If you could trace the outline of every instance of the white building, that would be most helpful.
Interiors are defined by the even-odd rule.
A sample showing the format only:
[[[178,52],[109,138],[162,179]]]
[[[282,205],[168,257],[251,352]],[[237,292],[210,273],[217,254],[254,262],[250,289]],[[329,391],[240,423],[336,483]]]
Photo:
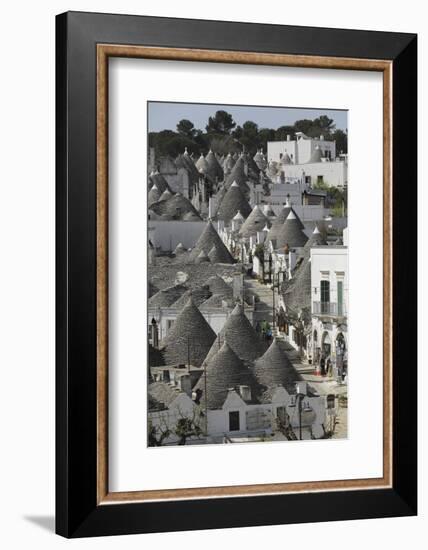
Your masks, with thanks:
[[[344,246],[321,246],[311,249],[311,289],[312,335],[312,357],[316,364],[322,353],[332,358],[334,364],[338,364],[338,355],[342,356],[347,351],[348,343],[347,325],[348,309],[348,260],[347,229],[344,229]]]
[[[336,159],[336,142],[324,140],[323,135],[318,138],[309,138],[299,131],[296,135],[297,139],[293,140],[288,135],[286,141],[276,141],[267,143],[267,153],[268,161],[281,162],[284,156],[288,155],[292,164],[304,164],[309,163],[314,154],[317,147],[320,149],[322,156],[331,160]]]

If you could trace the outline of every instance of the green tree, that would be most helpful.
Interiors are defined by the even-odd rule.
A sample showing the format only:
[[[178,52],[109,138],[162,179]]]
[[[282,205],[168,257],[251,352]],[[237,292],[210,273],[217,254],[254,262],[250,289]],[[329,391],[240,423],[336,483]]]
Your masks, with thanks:
[[[333,132],[332,137],[336,142],[336,154],[338,155],[341,153],[345,153],[345,155],[348,151],[348,139],[347,132],[344,131],[340,129],[336,129],[334,133]]]
[[[191,139],[195,136],[196,132],[194,125],[190,120],[186,119],[181,119],[178,123],[176,127],[177,128],[177,132],[181,135]]]
[[[209,117],[208,124],[206,125],[206,129],[207,133],[230,134],[231,130],[236,126],[236,122],[233,119],[232,115],[223,110],[220,110],[215,113],[214,117]]]

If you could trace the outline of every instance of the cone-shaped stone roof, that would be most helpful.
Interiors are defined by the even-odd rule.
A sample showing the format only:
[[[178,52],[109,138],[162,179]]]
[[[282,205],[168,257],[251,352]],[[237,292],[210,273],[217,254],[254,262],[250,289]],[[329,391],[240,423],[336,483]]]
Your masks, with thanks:
[[[216,340],[213,344],[206,358],[207,363],[217,352],[225,340],[242,361],[251,362],[262,355],[264,351],[263,345],[258,335],[243,311],[242,305],[237,304],[219,333]]]
[[[159,201],[161,196],[161,194],[156,184],[151,187],[151,188],[148,194],[148,206],[150,206],[154,203]]]
[[[206,375],[203,373],[194,389],[201,389],[203,393],[201,401],[203,407],[207,406],[208,409],[220,409],[223,405],[228,395],[229,389],[234,389],[239,390],[239,385],[245,385],[250,387],[253,401],[255,396],[252,394],[257,394],[257,384],[249,368],[245,366],[226,341],[224,342],[219,350],[208,362],[206,368]]]
[[[217,212],[217,218],[224,221],[228,224],[238,212],[239,210],[245,219],[251,212],[251,208],[242,191],[237,182],[234,182],[229,188],[222,200]]]
[[[258,382],[267,388],[273,386],[282,385],[286,390],[293,388],[295,382],[300,378],[287,356],[280,347],[276,339],[274,339],[267,351],[260,358],[255,361],[253,369],[254,374]]]
[[[223,162],[223,169],[225,174],[230,174],[236,162],[233,157],[230,153],[228,153]]]
[[[218,294],[226,296],[231,296],[233,292],[232,287],[228,284],[226,282],[223,278],[218,275],[214,275],[206,281],[206,285],[209,289],[213,295]]]
[[[287,152],[285,152],[281,158],[280,161],[281,164],[284,165],[292,164],[291,158]]]
[[[151,173],[148,179],[148,185],[150,189],[153,185],[156,185],[160,193],[162,193],[167,189],[171,191],[171,190],[166,180],[163,175],[162,175],[159,172]]]
[[[208,255],[214,246],[216,252],[216,256],[221,260],[216,263],[225,263],[232,264],[234,261],[232,256],[223,242],[211,222],[209,221],[192,250],[189,256],[189,261],[194,262],[203,250]]]
[[[238,234],[242,237],[249,237],[256,234],[259,231],[263,230],[266,224],[269,224],[268,218],[267,218],[258,205],[256,205],[250,214],[241,227]]]
[[[181,242],[179,243],[178,243],[173,252],[173,254],[178,255],[182,254],[186,252],[186,249]]]
[[[196,162],[195,165],[198,171],[203,174],[208,174],[209,170],[209,165],[206,159],[202,153],[199,158]]]
[[[310,256],[310,249],[317,246],[323,246],[327,244],[326,240],[322,234],[318,229],[316,226],[315,228],[309,239],[306,243],[303,248],[303,254],[302,254],[305,258],[309,258]]]
[[[284,206],[273,222],[267,237],[267,240],[273,240],[277,238],[278,234],[289,215],[292,210],[295,216],[299,223],[299,227],[303,230],[304,226],[300,219],[295,212],[291,205],[288,203],[284,205]]]
[[[169,307],[177,301],[181,296],[188,291],[188,287],[184,285],[179,284],[172,286],[168,287],[157,292],[148,300],[149,307]]]
[[[161,201],[153,204],[149,208],[156,214],[163,217],[164,219],[177,220],[183,219],[186,214],[191,213],[193,214],[192,218],[200,220],[201,218],[198,212],[188,199],[180,193],[177,193],[165,201]]]
[[[171,198],[173,194],[167,189],[165,189],[165,190],[160,196],[159,200],[167,200]]]
[[[208,165],[208,169],[207,173],[213,180],[218,179],[218,181],[222,181],[223,177],[223,170],[220,164],[212,150],[210,150],[206,157],[206,161]]]
[[[190,357],[190,364],[197,366],[201,366],[216,337],[215,333],[191,299],[189,299],[188,303],[182,310],[166,336],[162,341],[160,346],[166,365],[183,364],[187,364]]]
[[[308,238],[303,231],[300,226],[299,221],[293,211],[290,211],[288,216],[284,223],[279,229],[276,236],[276,248],[284,248],[287,244],[290,248],[303,247],[308,240]]]
[[[245,173],[245,164],[244,157],[240,156],[233,167],[232,171],[230,173],[227,177],[225,181],[225,187],[228,189],[235,181],[244,193],[248,193],[249,189],[247,182],[247,176]]]
[[[198,307],[206,301],[212,294],[207,287],[199,287],[188,290],[171,306],[181,310],[188,302],[191,299],[195,306]]]
[[[293,277],[287,286],[283,294],[283,300],[287,310],[296,317],[302,312],[302,318],[309,321],[311,312],[311,264],[309,259],[304,259],[302,263],[298,268],[293,275]]]

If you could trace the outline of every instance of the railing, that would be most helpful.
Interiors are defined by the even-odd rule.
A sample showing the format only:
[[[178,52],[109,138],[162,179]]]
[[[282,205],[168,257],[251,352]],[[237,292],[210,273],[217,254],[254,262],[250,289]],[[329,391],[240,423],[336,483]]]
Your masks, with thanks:
[[[312,311],[314,315],[323,315],[335,317],[342,317],[346,316],[345,305],[331,302],[312,302]]]

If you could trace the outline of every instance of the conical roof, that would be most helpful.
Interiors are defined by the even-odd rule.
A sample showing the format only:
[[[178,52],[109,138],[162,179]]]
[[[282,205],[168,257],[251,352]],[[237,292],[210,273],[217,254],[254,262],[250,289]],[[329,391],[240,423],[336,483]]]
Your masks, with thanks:
[[[203,250],[201,250],[201,251],[195,260],[195,263],[199,263],[208,262],[210,261],[210,259],[207,253]]]
[[[149,207],[156,214],[163,217],[165,219],[183,219],[185,215],[190,212],[194,215],[192,217],[199,220],[201,219],[200,215],[190,201],[180,193],[177,193],[165,201],[161,201],[154,204]]]
[[[202,390],[202,406],[211,409],[220,409],[223,405],[230,389],[239,389],[239,385],[245,385],[251,388],[252,399],[257,392],[257,385],[253,375],[234,352],[227,342],[224,342],[221,347],[207,363],[206,369],[206,373],[201,376],[194,388]]]
[[[160,200],[167,200],[171,198],[172,197],[172,193],[167,189],[165,189],[165,190],[161,195],[159,199]]]
[[[299,221],[293,211],[290,212],[287,218],[280,228],[276,236],[276,248],[282,248],[287,245],[292,248],[303,247],[308,240],[308,238],[302,230],[300,226]]]
[[[245,157],[245,160],[247,164],[248,174],[252,177],[257,179],[259,178],[260,170],[256,163],[251,155],[247,154]]]
[[[294,214],[299,223],[299,227],[302,229],[305,227],[288,201],[287,202],[273,222],[267,237],[268,240],[273,240],[277,238],[278,234],[289,215],[292,210]]]
[[[281,158],[280,161],[281,164],[284,165],[292,164],[291,158],[287,152],[285,152]]]
[[[189,256],[189,261],[194,262],[203,250],[207,255],[215,246],[217,256],[222,259],[217,263],[225,263],[232,264],[234,261],[232,256],[223,242],[211,222],[212,221],[208,221],[207,225],[196,243]]]
[[[232,170],[236,162],[232,156],[231,153],[228,153],[223,162],[223,169],[225,174],[229,174]]]
[[[303,248],[303,255],[306,259],[310,257],[310,249],[317,246],[323,246],[327,244],[327,243],[324,237],[320,231],[318,230],[317,226],[316,226],[308,241],[306,243]]]
[[[299,376],[285,353],[283,352],[275,338],[268,349],[263,356],[256,360],[254,364],[253,371],[256,378],[259,383],[267,388],[273,386],[281,385],[286,389],[291,389],[299,378]]]
[[[265,169],[267,165],[266,159],[264,155],[262,150],[257,150],[256,154],[254,155],[253,159],[257,166],[258,166],[259,170],[265,170]]]
[[[195,366],[201,366],[216,337],[215,333],[191,299],[189,299],[188,303],[182,310],[166,336],[162,341],[160,348],[163,353],[164,360],[166,365],[183,364],[187,364],[190,357],[190,363]]]
[[[218,294],[225,296],[232,296],[232,289],[230,285],[226,283],[224,279],[218,275],[214,275],[206,281],[206,285],[209,289],[213,295]]]
[[[295,272],[283,295],[283,301],[289,313],[291,312],[294,316],[298,316],[302,311],[302,318],[306,320],[310,319],[311,305],[311,264],[309,260],[305,258],[302,263]]]
[[[179,309],[185,307],[190,298],[197,308],[213,295],[207,287],[199,287],[191,289],[187,290],[177,301],[173,303],[172,307]]]
[[[224,221],[228,224],[231,220],[239,210],[245,219],[251,212],[251,207],[246,199],[237,182],[233,182],[227,191],[217,211],[217,218]]]
[[[179,255],[186,252],[186,249],[181,242],[179,243],[178,243],[173,252],[173,254],[178,255]]]
[[[249,237],[257,233],[257,231],[261,231],[265,226],[265,225],[269,223],[268,219],[262,211],[257,204],[241,227],[238,234],[242,237]]]
[[[197,169],[193,160],[192,156],[187,153],[187,150],[185,150],[184,154],[178,156],[176,160],[176,164],[177,168],[184,168],[188,171],[190,179],[193,183],[197,182],[199,179],[199,173]]]
[[[199,158],[195,163],[196,167],[200,173],[207,174],[209,170],[209,165],[203,154],[201,154]]]
[[[207,174],[214,180],[217,178],[220,182],[223,178],[223,170],[218,161],[215,155],[211,149],[206,157],[206,161],[208,165],[208,169]]]
[[[247,176],[245,173],[245,164],[244,157],[240,156],[233,167],[232,171],[230,173],[227,177],[225,181],[225,186],[227,190],[235,181],[244,193],[246,193],[249,191],[249,187],[247,183]]]
[[[188,289],[185,285],[177,284],[160,290],[153,295],[148,301],[149,307],[169,307],[181,297]]]
[[[226,341],[241,360],[251,362],[262,355],[264,350],[262,343],[253,327],[243,311],[242,305],[237,304],[219,333],[216,340],[213,344],[206,358],[206,363],[216,354],[220,346]]]
[[[321,162],[322,154],[321,150],[319,146],[316,146],[314,150],[311,155],[310,159],[309,159],[308,163],[316,163]]]
[[[156,185],[160,193],[163,193],[166,189],[170,190],[170,188],[165,178],[159,172],[155,172],[151,174],[150,175],[148,180],[149,188],[150,188],[154,185]]]
[[[159,201],[161,196],[161,194],[156,184],[154,184],[151,188],[148,194],[148,206],[150,206],[154,203]]]

